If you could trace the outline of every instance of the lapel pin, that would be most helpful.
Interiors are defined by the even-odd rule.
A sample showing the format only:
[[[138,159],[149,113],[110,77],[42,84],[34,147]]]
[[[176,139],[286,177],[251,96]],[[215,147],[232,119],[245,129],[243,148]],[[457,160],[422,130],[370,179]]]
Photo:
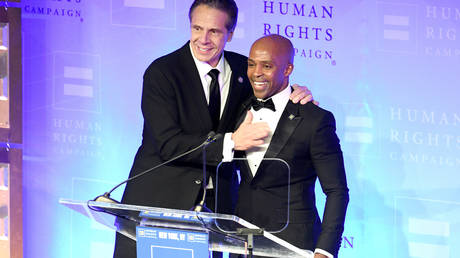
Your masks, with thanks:
[[[288,118],[291,120],[293,120],[295,116],[292,114],[290,114]]]
[[[240,77],[238,77],[238,81],[239,83],[243,83],[243,79],[240,75]]]

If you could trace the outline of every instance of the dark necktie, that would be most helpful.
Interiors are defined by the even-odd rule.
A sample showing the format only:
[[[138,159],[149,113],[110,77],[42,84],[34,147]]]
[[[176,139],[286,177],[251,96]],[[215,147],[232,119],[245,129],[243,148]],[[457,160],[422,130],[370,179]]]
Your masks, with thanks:
[[[209,103],[208,108],[213,124],[213,131],[217,131],[218,126],[220,118],[220,88],[219,84],[218,79],[219,70],[215,69],[212,69],[208,74],[212,79],[209,90]]]
[[[275,106],[272,99],[271,98],[265,101],[260,101],[258,100],[254,97],[252,100],[251,104],[255,111],[257,111],[261,109],[262,108],[267,108],[275,112],[276,111]]]

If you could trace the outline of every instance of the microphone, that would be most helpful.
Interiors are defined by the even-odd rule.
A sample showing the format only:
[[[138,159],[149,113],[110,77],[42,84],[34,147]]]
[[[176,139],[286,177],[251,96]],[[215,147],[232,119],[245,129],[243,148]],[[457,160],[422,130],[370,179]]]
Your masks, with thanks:
[[[222,138],[223,138],[223,134],[219,133],[220,134],[215,134],[214,131],[212,131],[208,134],[208,138],[207,141],[208,139],[208,144],[205,144],[208,145],[210,143],[214,142]]]
[[[120,203],[110,197],[110,194],[119,187],[124,184],[130,181],[134,180],[167,164],[193,152],[203,147],[205,148],[208,145],[223,137],[223,135],[221,134],[217,134],[213,131],[212,131],[208,133],[206,140],[196,147],[192,149],[170,159],[164,162],[146,170],[145,170],[138,174],[125,180],[118,184],[109,191],[105,193],[102,195],[97,196],[93,201],[99,202],[116,203]]]

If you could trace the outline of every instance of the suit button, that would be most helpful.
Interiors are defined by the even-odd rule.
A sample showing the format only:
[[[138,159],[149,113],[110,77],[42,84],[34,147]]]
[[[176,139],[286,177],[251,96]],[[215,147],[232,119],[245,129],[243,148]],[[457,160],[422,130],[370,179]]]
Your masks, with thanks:
[[[202,181],[198,179],[196,181],[195,179],[195,184],[201,184]]]

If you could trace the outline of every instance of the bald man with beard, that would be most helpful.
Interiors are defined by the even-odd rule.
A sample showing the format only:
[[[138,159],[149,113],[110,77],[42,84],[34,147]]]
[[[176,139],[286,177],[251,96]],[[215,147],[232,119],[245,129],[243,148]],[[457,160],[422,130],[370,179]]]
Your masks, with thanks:
[[[290,180],[289,223],[283,231],[275,235],[300,248],[315,251],[315,258],[337,257],[343,231],[346,211],[349,198],[343,159],[338,137],[335,132],[335,120],[332,113],[311,103],[301,105],[290,102],[289,97],[292,90],[289,84],[289,77],[293,71],[294,48],[288,39],[278,35],[269,35],[259,39],[252,45],[249,56],[247,72],[255,97],[245,103],[245,109],[241,111],[240,124],[232,136],[236,157],[244,157],[248,160],[239,163],[241,178],[236,209],[236,215],[256,225],[268,229],[281,228],[285,225],[279,218],[283,208],[286,215],[287,177],[278,163],[261,160],[265,158],[280,158],[290,165]],[[270,128],[269,136],[259,141],[260,145],[254,147],[254,143],[246,140],[251,132],[248,128],[255,123],[265,123]],[[315,183],[318,178],[326,198],[326,202],[322,220],[320,219],[315,202]]]

